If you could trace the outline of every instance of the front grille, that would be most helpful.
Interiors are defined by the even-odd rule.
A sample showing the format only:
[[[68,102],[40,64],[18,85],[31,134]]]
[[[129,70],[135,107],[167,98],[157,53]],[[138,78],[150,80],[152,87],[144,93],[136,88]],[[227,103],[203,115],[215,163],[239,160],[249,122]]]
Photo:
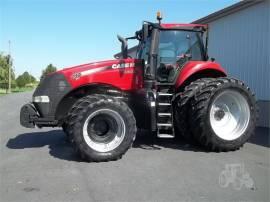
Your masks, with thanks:
[[[54,117],[56,109],[59,103],[66,94],[71,90],[71,86],[70,85],[67,81],[64,75],[60,73],[54,73],[44,77],[40,82],[33,95],[34,96],[40,96],[45,95],[49,96],[50,102],[48,103],[34,103],[37,109],[43,118],[44,117]]]

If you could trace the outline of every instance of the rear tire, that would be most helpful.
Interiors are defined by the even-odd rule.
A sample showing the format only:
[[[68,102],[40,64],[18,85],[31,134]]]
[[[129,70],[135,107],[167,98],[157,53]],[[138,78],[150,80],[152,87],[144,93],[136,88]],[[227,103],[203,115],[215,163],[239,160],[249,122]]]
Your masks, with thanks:
[[[226,151],[235,150],[241,147],[250,137],[254,133],[257,116],[257,110],[255,98],[248,87],[244,85],[244,83],[238,80],[229,78],[217,78],[203,86],[199,92],[197,92],[191,102],[190,119],[189,119],[194,137],[200,144],[213,151]]]
[[[104,161],[116,160],[122,157],[123,154],[131,147],[136,135],[136,122],[133,113],[127,105],[127,104],[110,96],[102,95],[91,95],[84,98],[82,102],[77,106],[70,118],[69,125],[71,135],[74,141],[74,145],[82,158],[88,161],[93,161],[97,162]]]
[[[196,93],[205,85],[209,82],[213,80],[212,78],[202,78],[190,83],[189,85],[185,87],[184,91],[177,94],[174,103],[174,115],[175,127],[177,135],[179,134],[185,138],[188,141],[192,143],[196,142],[196,140],[193,136],[191,131],[191,127],[189,121],[189,110],[191,106],[191,104],[190,103]]]

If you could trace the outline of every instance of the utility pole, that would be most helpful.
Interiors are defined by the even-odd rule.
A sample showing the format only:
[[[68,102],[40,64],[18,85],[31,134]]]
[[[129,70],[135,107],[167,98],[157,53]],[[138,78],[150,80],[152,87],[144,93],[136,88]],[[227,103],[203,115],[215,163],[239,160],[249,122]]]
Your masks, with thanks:
[[[9,47],[9,57],[8,55],[9,59],[8,61],[9,65],[9,67],[8,74],[9,72],[8,77],[8,93],[11,93],[11,67],[12,69],[11,64],[11,41],[10,40],[8,41]]]

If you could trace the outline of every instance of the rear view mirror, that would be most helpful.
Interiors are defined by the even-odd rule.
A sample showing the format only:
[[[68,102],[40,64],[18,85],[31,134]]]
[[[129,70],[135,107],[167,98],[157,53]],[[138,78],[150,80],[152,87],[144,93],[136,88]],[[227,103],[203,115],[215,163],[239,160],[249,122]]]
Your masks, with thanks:
[[[118,40],[120,41],[122,45],[121,46],[122,58],[124,59],[128,58],[128,51],[127,40],[124,38],[118,35],[117,36]]]
[[[143,40],[146,40],[148,38],[149,32],[149,25],[148,24],[144,24],[143,27]]]

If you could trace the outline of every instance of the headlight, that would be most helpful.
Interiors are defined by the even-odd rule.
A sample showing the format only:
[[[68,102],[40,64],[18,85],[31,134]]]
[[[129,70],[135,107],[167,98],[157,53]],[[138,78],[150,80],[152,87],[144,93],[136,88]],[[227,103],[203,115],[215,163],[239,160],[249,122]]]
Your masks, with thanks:
[[[44,95],[42,96],[37,96],[33,97],[33,102],[40,103],[49,103],[50,101],[49,97]]]

